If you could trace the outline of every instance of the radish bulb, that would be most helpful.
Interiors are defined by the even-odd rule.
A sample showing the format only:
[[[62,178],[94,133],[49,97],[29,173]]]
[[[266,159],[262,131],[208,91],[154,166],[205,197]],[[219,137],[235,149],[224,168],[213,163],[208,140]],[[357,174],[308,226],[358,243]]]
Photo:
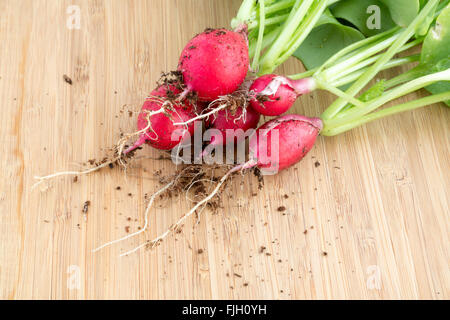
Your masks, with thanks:
[[[231,143],[238,143],[246,136],[242,135],[235,135],[233,141],[227,141],[227,131],[231,131],[235,132],[238,130],[242,130],[243,133],[250,129],[256,129],[260,119],[260,114],[250,107],[245,108],[245,112],[242,107],[238,107],[235,111],[234,114],[228,110],[221,110],[214,116],[208,118],[205,122],[207,128],[212,129],[210,128],[216,129],[220,131],[222,135],[222,139],[216,140],[214,136],[211,138],[210,145],[224,144]]]
[[[194,130],[194,122],[185,123],[196,116],[195,111],[195,107],[186,99],[181,102],[170,99],[181,92],[175,85],[162,85],[152,92],[150,96],[143,105],[137,121],[138,130],[142,133],[134,145],[125,150],[124,154],[129,153],[145,143],[157,149],[164,150],[170,150],[175,147],[187,137],[193,134]]]
[[[306,94],[314,90],[316,86],[314,79],[310,78],[306,78],[298,80],[293,80],[286,77],[280,76],[273,74],[269,74],[257,78],[250,87],[250,91],[254,96],[250,103],[254,109],[263,115],[268,116],[278,116],[289,110],[299,96]]]
[[[220,96],[230,94],[236,90],[243,82],[247,74],[249,65],[249,60],[248,45],[244,34],[224,29],[207,29],[188,42],[182,53],[179,61],[178,70],[181,71],[186,89],[183,93],[182,97],[186,96],[189,92],[195,92],[200,100],[207,101],[214,101]]]

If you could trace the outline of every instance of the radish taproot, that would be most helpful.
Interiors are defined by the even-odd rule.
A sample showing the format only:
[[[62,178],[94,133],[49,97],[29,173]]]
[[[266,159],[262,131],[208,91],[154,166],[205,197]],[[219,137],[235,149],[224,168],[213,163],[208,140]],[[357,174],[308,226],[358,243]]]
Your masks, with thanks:
[[[247,74],[249,65],[248,46],[245,36],[243,32],[236,32],[225,29],[208,29],[191,39],[182,52],[179,62],[178,69],[182,73],[184,82],[186,89],[183,96],[190,92],[196,93],[200,100],[209,101],[215,100],[220,96],[230,94],[236,90],[243,82]]]

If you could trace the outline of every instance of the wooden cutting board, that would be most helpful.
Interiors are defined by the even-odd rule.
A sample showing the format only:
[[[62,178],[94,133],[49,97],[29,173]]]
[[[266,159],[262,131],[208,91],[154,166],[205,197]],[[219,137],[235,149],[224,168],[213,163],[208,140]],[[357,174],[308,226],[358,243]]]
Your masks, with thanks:
[[[143,298],[148,299],[192,298],[197,299],[400,299],[450,299],[449,248],[449,193],[450,187],[449,135],[450,110],[440,104],[376,122],[337,137],[319,138],[315,147],[300,164],[276,176],[266,177],[263,190],[258,191],[257,179],[251,175],[234,179],[233,184],[223,195],[223,208],[216,214],[203,210],[198,225],[191,219],[185,225],[182,233],[173,236],[152,251],[144,250],[120,259],[119,254],[162,232],[191,206],[184,197],[161,201],[150,216],[150,229],[146,234],[95,253],[90,251],[107,241],[123,236],[143,225],[144,197],[159,188],[154,172],[174,173],[174,165],[169,161],[142,159],[133,163],[126,176],[118,169],[108,169],[75,182],[70,178],[59,178],[43,188],[32,191],[33,176],[66,169],[76,169],[88,159],[100,159],[117,140],[121,131],[131,132],[135,127],[136,112],[162,72],[175,69],[180,51],[190,38],[207,27],[228,26],[240,4],[240,0],[56,1],[0,0],[0,137],[4,149],[0,156],[0,297],[6,299],[52,298],[65,299]],[[333,100],[333,95],[316,91],[297,102],[294,112],[310,116],[319,115]],[[292,58],[277,71],[284,75],[302,71],[302,65]],[[159,157],[158,151],[146,147],[140,154],[147,157]],[[80,29],[71,17],[78,10],[70,5],[80,6]],[[82,214],[84,201],[91,201],[85,221]],[[64,74],[72,79],[71,85],[63,80]],[[422,92],[409,98],[426,95]],[[395,69],[391,76],[403,70]]]

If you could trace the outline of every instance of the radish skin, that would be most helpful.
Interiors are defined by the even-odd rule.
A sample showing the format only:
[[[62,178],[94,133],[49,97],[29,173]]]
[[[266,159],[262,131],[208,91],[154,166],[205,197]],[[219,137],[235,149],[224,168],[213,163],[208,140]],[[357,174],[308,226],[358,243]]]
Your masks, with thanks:
[[[252,107],[257,111],[263,115],[270,116],[278,116],[284,113],[290,109],[298,97],[312,91],[317,87],[313,78],[306,78],[297,80],[293,80],[286,77],[280,76],[274,74],[270,74],[259,77],[255,80],[251,86],[249,91],[256,96],[250,102]]]
[[[175,86],[162,85],[151,93],[150,98],[146,100],[141,109],[141,112],[138,117],[137,126],[140,131],[144,131],[134,145],[123,152],[126,154],[146,143],[159,150],[170,150],[175,147],[188,136],[192,135],[194,131],[194,123],[192,122],[184,125],[176,123],[184,123],[195,117],[195,108],[191,103],[186,100],[181,102],[168,100],[168,95],[176,95],[181,92]],[[180,132],[178,139],[173,139],[173,133]],[[163,103],[166,102],[168,107],[164,108]],[[149,112],[156,113],[148,117]]]
[[[261,115],[252,108],[248,106],[245,110],[245,113],[243,113],[243,109],[244,108],[240,107],[236,109],[234,116],[230,111],[226,110],[221,110],[217,113],[215,117],[210,117],[205,123],[207,128],[213,128],[219,130],[222,134],[223,140],[222,138],[223,144],[231,143],[234,142],[235,144],[242,140],[243,136],[238,139],[239,137],[235,135],[234,141],[227,141],[227,130],[241,130],[245,132],[250,129],[256,129],[260,120]],[[216,140],[214,136],[211,139],[210,145],[220,144],[220,141]]]
[[[186,85],[186,89],[182,96],[186,96],[188,92],[195,92],[201,101],[211,101],[215,100],[220,96],[230,94],[236,90],[244,81],[248,71],[249,63],[248,45],[243,34],[225,29],[208,29],[190,40],[182,52],[177,69],[182,72],[184,84]]]
[[[259,127],[255,134],[250,140],[250,158],[249,163],[254,165],[268,173],[276,173],[285,169],[299,162],[313,147],[317,137],[323,127],[322,119],[318,118],[310,118],[298,115],[285,115],[269,121]],[[267,143],[262,143],[263,137],[265,138]],[[273,145],[277,147],[277,151],[273,149]]]

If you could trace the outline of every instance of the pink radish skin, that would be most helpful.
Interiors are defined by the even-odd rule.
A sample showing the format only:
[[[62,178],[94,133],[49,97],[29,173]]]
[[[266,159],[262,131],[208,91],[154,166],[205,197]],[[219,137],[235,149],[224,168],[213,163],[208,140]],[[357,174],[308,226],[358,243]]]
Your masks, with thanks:
[[[164,150],[170,150],[177,146],[180,142],[188,136],[188,134],[192,135],[194,131],[194,122],[189,123],[187,126],[181,125],[174,126],[174,123],[184,122],[196,116],[194,106],[186,100],[182,102],[172,102],[173,110],[168,110],[169,117],[163,113],[156,114],[150,117],[151,129],[141,135],[135,144],[124,152],[126,154],[131,151],[146,143],[157,149]],[[140,115],[139,113],[137,124],[138,130],[142,130],[146,128],[148,124],[146,111],[156,111],[161,110],[162,102],[153,101],[150,99],[143,104]],[[181,92],[173,86],[162,85],[149,95],[166,99],[169,91],[175,95]],[[172,134],[177,130],[183,134],[175,141],[172,140]]]
[[[251,106],[257,111],[263,115],[270,116],[278,116],[289,110],[299,96],[309,93],[315,89],[315,83],[313,79],[309,78],[294,80],[285,77],[271,74],[258,77],[250,87],[250,91],[255,94],[256,97],[251,101]],[[258,100],[258,95],[262,97]]]
[[[310,118],[298,115],[285,115],[267,122],[257,129],[256,133],[250,140],[250,159],[246,167],[256,166],[261,169],[274,170],[275,173],[285,169],[299,162],[313,147],[317,137],[323,126],[321,118]],[[278,130],[278,137],[279,141],[275,141],[279,148],[278,163],[273,164],[272,154],[271,141],[274,130]],[[263,133],[267,135],[267,150],[266,152],[264,144],[260,143],[260,137]]]
[[[245,117],[242,116],[243,109],[239,107],[233,116],[229,111],[221,110],[217,113],[215,117],[210,117],[205,123],[207,128],[212,128],[217,129],[221,132],[223,137],[222,142],[224,144],[228,143],[226,136],[227,130],[236,130],[240,129],[245,132],[250,129],[256,129],[260,119],[260,114],[254,110],[250,107],[247,107]],[[216,141],[213,136],[209,145],[216,145],[221,143],[220,139]],[[238,141],[237,137],[235,137],[234,141],[235,145]]]
[[[235,91],[243,82],[248,72],[249,62],[248,46],[243,34],[225,29],[208,29],[190,40],[182,52],[179,62],[178,70],[182,72],[184,84],[186,85],[186,92],[195,91],[200,99],[206,101],[214,101],[220,96],[226,95]]]

